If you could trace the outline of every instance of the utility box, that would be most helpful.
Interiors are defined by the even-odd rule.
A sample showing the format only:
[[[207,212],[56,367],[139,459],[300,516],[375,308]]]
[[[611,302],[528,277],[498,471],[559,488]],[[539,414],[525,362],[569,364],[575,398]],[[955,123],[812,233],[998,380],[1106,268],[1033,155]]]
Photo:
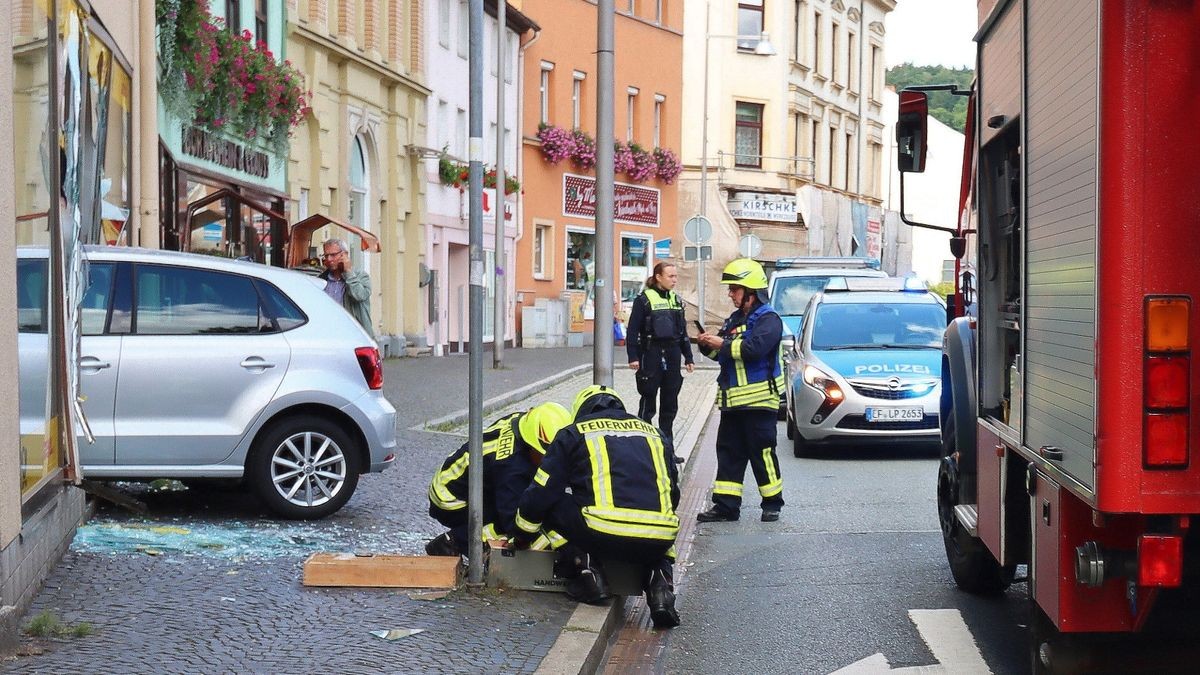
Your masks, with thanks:
[[[554,575],[553,565],[556,554],[552,551],[528,550],[507,550],[503,545],[491,544],[487,573],[487,585],[491,587],[504,587],[516,590],[566,592],[567,579]],[[602,566],[612,595],[637,596],[642,594],[642,570],[640,566],[614,561],[603,561]]]

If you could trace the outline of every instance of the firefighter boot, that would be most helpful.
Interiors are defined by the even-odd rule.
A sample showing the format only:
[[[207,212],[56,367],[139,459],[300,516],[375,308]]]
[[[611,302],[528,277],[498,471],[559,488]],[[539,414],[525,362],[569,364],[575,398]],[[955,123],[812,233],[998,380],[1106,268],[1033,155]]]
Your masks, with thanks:
[[[454,541],[449,532],[446,532],[426,542],[425,549],[428,556],[445,556],[454,557],[462,555],[462,552]]]
[[[598,562],[585,555],[576,574],[567,580],[566,593],[574,601],[590,604],[601,604],[611,596],[606,578]]]
[[[680,619],[675,607],[675,596],[671,585],[661,570],[654,570],[651,574],[650,580],[645,591],[647,605],[650,610],[652,622],[655,628],[672,628],[681,624]]]

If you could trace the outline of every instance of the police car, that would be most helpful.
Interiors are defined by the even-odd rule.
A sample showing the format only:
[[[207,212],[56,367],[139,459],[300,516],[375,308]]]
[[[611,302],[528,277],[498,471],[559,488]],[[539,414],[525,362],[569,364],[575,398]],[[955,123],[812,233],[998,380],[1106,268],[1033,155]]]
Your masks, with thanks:
[[[881,442],[936,443],[939,439],[938,421],[942,335],[946,325],[946,305],[917,279],[833,279],[823,292],[814,295],[806,310],[801,330],[788,358],[787,389],[787,431],[797,457],[806,456],[814,445]]]

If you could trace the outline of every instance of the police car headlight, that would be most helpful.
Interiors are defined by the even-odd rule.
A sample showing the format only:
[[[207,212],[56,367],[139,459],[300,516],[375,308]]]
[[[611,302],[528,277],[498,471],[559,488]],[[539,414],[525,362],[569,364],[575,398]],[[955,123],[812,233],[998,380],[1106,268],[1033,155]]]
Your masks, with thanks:
[[[814,388],[824,393],[827,399],[835,401],[839,401],[844,398],[844,394],[840,387],[829,374],[818,368],[812,365],[807,365],[803,372],[803,378],[805,383]]]

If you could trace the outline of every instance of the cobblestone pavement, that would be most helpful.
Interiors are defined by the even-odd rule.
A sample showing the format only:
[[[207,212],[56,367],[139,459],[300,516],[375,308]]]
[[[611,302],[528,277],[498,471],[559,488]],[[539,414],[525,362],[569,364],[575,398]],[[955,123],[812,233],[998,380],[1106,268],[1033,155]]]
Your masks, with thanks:
[[[423,422],[466,408],[468,358],[457,356],[389,360],[385,365],[385,393],[398,410],[398,456],[397,464],[383,473],[364,476],[353,499],[339,513],[316,523],[292,523],[271,518],[248,496],[230,486],[140,493],[151,514],[138,517],[102,504],[36,598],[26,619],[47,610],[69,624],[88,622],[96,629],[92,636],[44,641],[45,653],[0,665],[4,672],[480,672],[533,672],[576,606],[561,595],[542,593],[455,592],[443,600],[423,601],[390,589],[313,589],[300,586],[302,560],[313,550],[419,553],[423,542],[441,530],[427,515],[426,487],[436,465],[464,439],[457,435],[422,431]],[[490,370],[491,354],[485,354],[484,395],[487,399],[591,362],[591,349],[507,350],[504,371]],[[426,631],[391,643],[372,636],[369,630],[417,627]],[[563,384],[547,395],[572,398]]]

